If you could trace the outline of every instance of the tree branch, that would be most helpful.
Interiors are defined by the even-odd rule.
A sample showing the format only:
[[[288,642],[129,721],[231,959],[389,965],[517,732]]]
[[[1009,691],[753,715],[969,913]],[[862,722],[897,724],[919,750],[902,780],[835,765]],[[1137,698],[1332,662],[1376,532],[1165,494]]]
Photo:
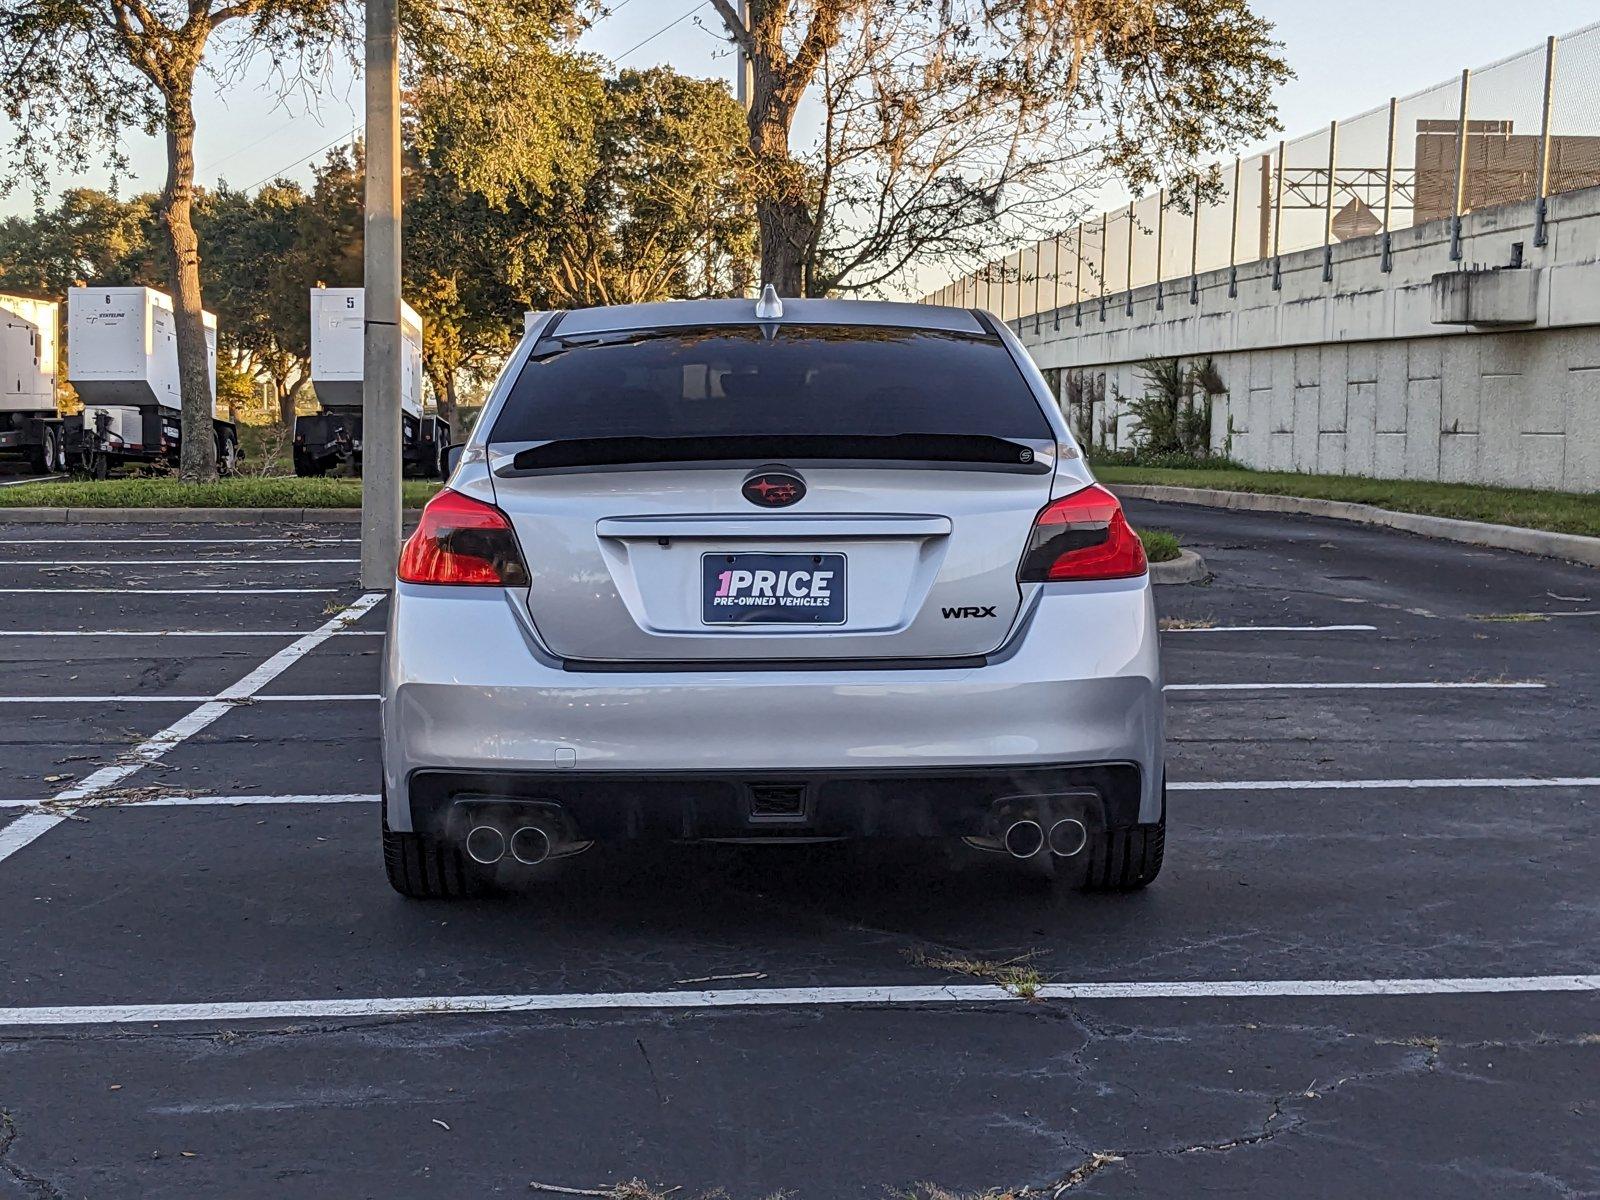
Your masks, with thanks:
[[[728,0],[710,0],[721,19],[731,38],[746,55],[754,56],[755,51],[755,43],[748,30],[740,21],[737,11]]]

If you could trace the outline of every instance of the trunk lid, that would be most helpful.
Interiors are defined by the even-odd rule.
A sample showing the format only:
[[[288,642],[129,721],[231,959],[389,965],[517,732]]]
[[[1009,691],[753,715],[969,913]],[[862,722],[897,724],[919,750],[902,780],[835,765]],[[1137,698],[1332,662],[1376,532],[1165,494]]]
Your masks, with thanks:
[[[790,468],[806,482],[805,500],[780,512],[754,510],[741,495],[748,467],[717,466],[702,469],[579,473],[494,480],[497,503],[513,522],[530,570],[529,609],[549,650],[565,658],[612,661],[962,657],[987,653],[1003,642],[1021,603],[1016,569],[1035,514],[1049,499],[1050,475],[832,466]]]
[[[1020,611],[1018,568],[1036,514],[1050,501],[1056,438],[1029,386],[999,339],[920,330],[761,324],[548,338],[533,349],[487,439],[495,501],[513,523],[529,570],[528,609],[542,641],[563,659],[603,663],[970,659],[1000,647]]]

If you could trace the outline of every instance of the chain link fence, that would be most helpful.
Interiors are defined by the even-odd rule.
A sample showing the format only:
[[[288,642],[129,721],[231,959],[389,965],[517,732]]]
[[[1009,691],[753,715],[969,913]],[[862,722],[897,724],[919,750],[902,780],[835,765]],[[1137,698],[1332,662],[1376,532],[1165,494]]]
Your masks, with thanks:
[[[923,298],[926,303],[988,309],[1006,321],[1060,322],[1063,309],[1077,314],[1118,301],[1131,305],[1130,291],[1159,282],[1158,308],[1174,299],[1197,298],[1197,275],[1323,247],[1331,279],[1331,248],[1356,237],[1383,236],[1431,221],[1452,221],[1452,257],[1459,257],[1460,218],[1473,211],[1519,202],[1539,203],[1535,245],[1544,244],[1544,202],[1552,195],[1600,185],[1600,21],[1494,63],[1249,157],[1216,165],[1220,191],[1205,199],[1161,189],[979,268]]]

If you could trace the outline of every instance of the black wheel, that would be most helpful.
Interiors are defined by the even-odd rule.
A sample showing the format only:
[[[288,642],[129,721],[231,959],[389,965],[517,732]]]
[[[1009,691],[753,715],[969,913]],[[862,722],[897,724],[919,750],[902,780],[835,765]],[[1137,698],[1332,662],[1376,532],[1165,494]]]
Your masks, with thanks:
[[[30,458],[30,467],[35,474],[51,474],[57,470],[57,464],[60,458],[60,433],[56,428],[47,426],[42,431],[40,443],[34,448]]]
[[[51,465],[51,471],[58,473],[65,473],[68,469],[68,456],[66,446],[66,439],[64,430],[58,428],[54,430],[55,435],[54,444],[54,459]]]
[[[238,444],[236,434],[228,430],[220,430],[216,432],[217,463],[219,475],[230,478],[238,473],[239,459]]]
[[[1161,820],[1153,824],[1105,831],[1091,837],[1087,849],[1091,856],[1086,875],[1078,886],[1085,891],[1096,892],[1137,890],[1151,883],[1160,872],[1164,860],[1165,816],[1164,811]]]
[[[386,806],[381,829],[386,873],[391,886],[401,895],[415,899],[452,899],[481,895],[487,890],[485,880],[472,869],[472,865],[458,849],[436,838],[422,834],[395,832],[387,825]]]

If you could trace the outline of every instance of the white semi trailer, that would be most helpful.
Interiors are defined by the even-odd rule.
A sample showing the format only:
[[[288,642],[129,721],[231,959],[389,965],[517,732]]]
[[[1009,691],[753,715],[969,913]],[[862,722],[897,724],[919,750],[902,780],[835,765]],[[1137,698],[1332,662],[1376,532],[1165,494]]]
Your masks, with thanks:
[[[296,419],[294,450],[295,470],[299,475],[321,475],[342,465],[356,471],[361,463],[364,338],[364,288],[310,288],[311,382],[323,411]],[[449,440],[449,428],[443,420],[423,413],[422,319],[402,301],[401,413],[402,468],[426,478],[438,477]]]
[[[25,457],[36,474],[62,472],[66,466],[65,436],[67,423],[58,414],[56,394],[59,306],[56,302],[20,296],[0,295],[0,452]]]
[[[173,306],[168,295],[145,287],[74,287],[68,291],[68,378],[84,404],[80,428],[68,429],[64,442],[69,465],[101,478],[112,467],[129,462],[178,464],[182,448],[181,393]],[[232,475],[238,464],[237,426],[216,414],[216,317],[204,312],[208,354],[208,386],[213,409],[213,430],[220,472]]]

